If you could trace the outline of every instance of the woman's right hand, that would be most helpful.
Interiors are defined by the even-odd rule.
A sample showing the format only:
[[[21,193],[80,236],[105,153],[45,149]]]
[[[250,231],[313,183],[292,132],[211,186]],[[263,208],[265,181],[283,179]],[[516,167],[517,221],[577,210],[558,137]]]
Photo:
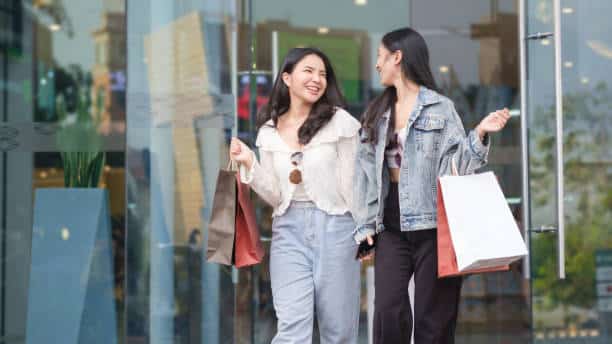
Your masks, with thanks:
[[[230,159],[240,164],[244,164],[247,169],[251,169],[253,162],[253,153],[247,145],[237,138],[233,137],[230,144]]]

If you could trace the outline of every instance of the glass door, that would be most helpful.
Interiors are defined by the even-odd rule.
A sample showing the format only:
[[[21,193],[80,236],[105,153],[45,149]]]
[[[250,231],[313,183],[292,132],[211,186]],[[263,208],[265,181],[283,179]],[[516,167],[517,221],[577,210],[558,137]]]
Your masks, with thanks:
[[[612,337],[612,231],[608,225],[612,217],[612,188],[608,182],[612,169],[609,149],[610,145],[612,96],[607,84],[612,80],[612,40],[608,33],[612,26],[603,14],[612,10],[612,2],[601,0],[587,2],[574,0],[521,0],[520,5],[522,103],[521,107],[523,171],[523,223],[530,245],[529,269],[525,269],[526,278],[531,279],[533,341],[545,343],[608,343]]]
[[[518,0],[461,1],[462,6],[456,6],[457,0],[416,0],[411,2],[411,12],[410,25],[424,36],[430,51],[430,61],[435,78],[445,95],[452,99],[466,129],[474,128],[486,113],[506,107],[511,110],[512,117],[503,131],[491,136],[491,148],[487,166],[482,170],[493,171],[498,177],[511,210],[518,221],[521,215],[521,127],[520,123],[519,32]],[[464,278],[457,322],[456,344],[524,344],[530,340],[530,292],[529,281],[523,278],[524,264],[512,264],[510,271],[472,275]],[[448,8],[453,11],[440,11]]]

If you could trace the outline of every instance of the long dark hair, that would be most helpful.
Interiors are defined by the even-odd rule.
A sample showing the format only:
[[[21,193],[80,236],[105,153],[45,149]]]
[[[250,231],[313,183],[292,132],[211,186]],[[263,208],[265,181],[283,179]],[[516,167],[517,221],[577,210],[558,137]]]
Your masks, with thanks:
[[[335,74],[329,59],[323,52],[315,48],[309,47],[307,48],[294,48],[289,51],[286,56],[276,78],[267,104],[262,107],[257,116],[257,129],[261,128],[266,122],[272,119],[274,127],[277,127],[279,117],[288,111],[290,107],[290,98],[289,89],[283,81],[282,76],[283,73],[292,73],[296,65],[305,57],[311,55],[316,55],[323,61],[326,71],[326,77],[327,85],[324,93],[318,101],[314,103],[307,118],[298,131],[298,138],[300,143],[305,145],[314,137],[316,133],[330,121],[336,111],[336,107],[345,107],[345,102],[337,82]]]
[[[401,70],[405,77],[420,86],[423,86],[440,93],[432,74],[429,62],[429,53],[427,45],[423,37],[416,31],[410,28],[402,28],[390,32],[384,35],[381,42],[384,47],[391,52],[402,51]],[[391,113],[387,140],[389,139],[394,130],[395,120],[395,104],[397,100],[397,93],[394,86],[389,86],[378,96],[368,106],[362,119],[363,130],[365,130],[368,142],[375,143],[378,139],[378,124],[383,114],[390,109]]]

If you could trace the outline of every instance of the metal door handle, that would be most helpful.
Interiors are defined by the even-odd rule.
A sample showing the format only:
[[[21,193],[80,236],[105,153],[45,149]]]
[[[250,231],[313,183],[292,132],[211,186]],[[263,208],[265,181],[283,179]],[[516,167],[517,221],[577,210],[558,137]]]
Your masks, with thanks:
[[[530,228],[531,224],[530,211],[529,167],[529,147],[528,132],[527,93],[527,73],[526,42],[526,22],[525,18],[526,14],[525,5],[526,0],[519,0],[519,34],[520,74],[520,112],[521,134],[521,154],[522,164],[521,168],[522,194],[522,220],[524,239],[527,247],[530,249]],[[531,279],[530,266],[530,255],[528,255],[522,260],[524,279]]]
[[[523,230],[526,243],[529,248],[530,232],[538,233],[557,232],[558,248],[558,278],[565,279],[565,238],[564,205],[563,124],[563,106],[561,46],[561,7],[560,0],[554,0],[554,32],[540,32],[530,35],[526,35],[526,13],[525,0],[519,0],[519,41],[520,63],[521,97],[521,144],[522,166],[522,191],[523,195],[522,216]],[[556,179],[557,183],[556,194],[557,209],[556,219],[557,225],[554,229],[550,226],[544,226],[531,230],[529,175],[529,150],[527,96],[527,41],[544,39],[555,36],[554,57],[556,129]],[[523,261],[524,278],[531,279],[529,259],[527,256]]]
[[[565,279],[565,234],[564,211],[564,164],[563,141],[563,117],[562,66],[561,55],[562,51],[561,28],[561,0],[554,0],[554,21],[555,45],[554,49],[555,61],[555,98],[556,102],[555,106],[556,110],[556,148],[557,193],[556,198],[557,202],[558,252],[558,275],[560,279]]]

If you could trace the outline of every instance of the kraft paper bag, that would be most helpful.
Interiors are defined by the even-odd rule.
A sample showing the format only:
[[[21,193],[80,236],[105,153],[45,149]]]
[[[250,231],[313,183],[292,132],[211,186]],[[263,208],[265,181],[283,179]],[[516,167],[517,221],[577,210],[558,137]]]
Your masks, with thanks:
[[[209,233],[207,253],[207,261],[227,265],[234,265],[239,268],[253,265],[261,262],[264,255],[264,250],[261,242],[253,205],[250,199],[250,190],[249,186],[240,182],[240,174],[236,171],[235,164],[231,161],[227,169],[219,171],[213,202],[212,212],[209,224]]]
[[[207,262],[214,262],[230,266],[233,262],[233,255],[235,235],[235,228],[236,202],[237,193],[236,186],[236,172],[233,163],[230,162],[228,168],[219,171],[217,179],[211,215],[208,227],[209,231],[208,235]]]

